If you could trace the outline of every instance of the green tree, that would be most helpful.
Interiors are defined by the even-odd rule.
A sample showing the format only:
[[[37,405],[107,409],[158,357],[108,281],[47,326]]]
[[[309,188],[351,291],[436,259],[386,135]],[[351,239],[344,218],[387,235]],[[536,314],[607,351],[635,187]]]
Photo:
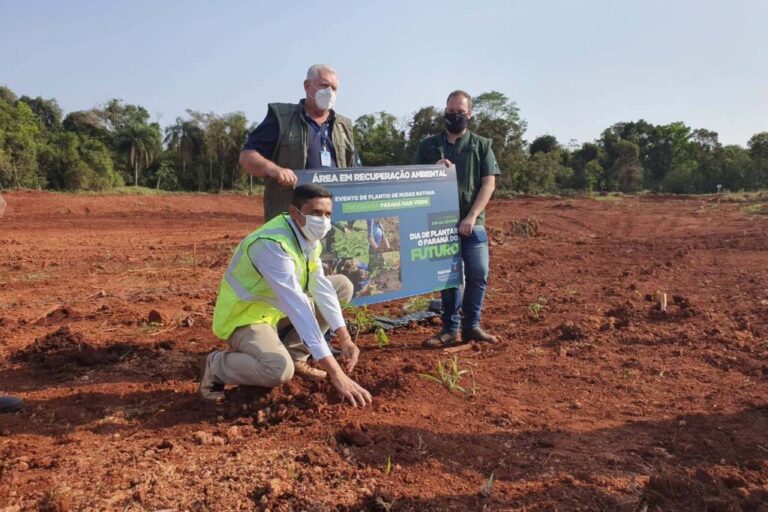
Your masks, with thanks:
[[[40,188],[46,185],[44,177],[39,174],[39,168],[37,160],[40,133],[43,126],[27,103],[16,100],[14,94],[7,87],[0,94],[0,140],[0,188],[11,186]]]
[[[599,182],[600,178],[605,172],[601,164],[596,158],[588,162],[584,167],[583,171],[581,174],[583,177],[579,188],[584,189],[590,192],[594,191]]]
[[[50,99],[46,100],[39,96],[35,98],[31,98],[27,96],[23,96],[18,100],[27,104],[41,123],[45,130],[52,131],[61,129],[63,112],[55,99]]]
[[[530,154],[533,155],[540,152],[548,153],[559,150],[560,146],[557,140],[554,136],[546,134],[536,138],[531,144],[529,150]]]
[[[115,146],[117,150],[125,156],[129,165],[133,172],[133,185],[138,187],[139,179],[139,173],[147,168],[159,154],[162,148],[160,129],[158,123],[146,124],[134,123],[123,127],[115,134]]]
[[[747,178],[747,186],[753,189],[757,189],[768,188],[768,132],[760,132],[751,137],[747,144],[752,162],[749,175]]]
[[[511,101],[502,93],[495,91],[491,91],[476,96],[473,101],[474,118],[472,122],[472,129],[481,135],[493,139],[493,149],[502,173],[497,182],[499,188],[510,187],[515,181],[526,182],[527,178],[516,179],[516,173],[525,171],[523,166],[526,160],[524,134],[526,127],[525,121],[520,117],[519,110],[515,102]]]
[[[159,167],[156,176],[156,189],[171,190],[177,190],[179,185],[177,176],[172,165],[168,160],[164,160]]]
[[[441,132],[446,128],[443,119],[443,111],[433,107],[424,107],[415,112],[412,119],[409,124],[408,138],[406,148],[407,161],[410,162],[416,153],[420,142],[427,137]],[[367,161],[363,159],[364,164],[368,165]]]
[[[177,153],[180,157],[182,166],[181,173],[182,176],[187,176],[187,164],[199,156],[202,150],[203,142],[203,131],[199,125],[192,120],[185,120],[179,117],[173,125],[167,127],[165,130],[166,135],[164,141],[169,151]]]
[[[639,160],[639,149],[637,145],[627,140],[619,140],[615,146],[615,158],[611,173],[613,181],[615,179],[616,185],[621,192],[634,192],[642,189],[643,181],[643,170]]]
[[[361,160],[366,166],[396,165],[408,162],[411,158],[406,156],[406,139],[404,131],[397,126],[397,118],[385,112],[380,112],[361,116],[355,121],[354,128],[355,132],[354,136]]]
[[[550,153],[540,152],[531,156],[529,160],[523,161],[517,173],[515,173],[515,180],[513,183],[514,189],[527,194],[551,193],[556,190],[556,182],[559,176],[565,175],[566,171],[560,160],[560,156],[555,153]]]

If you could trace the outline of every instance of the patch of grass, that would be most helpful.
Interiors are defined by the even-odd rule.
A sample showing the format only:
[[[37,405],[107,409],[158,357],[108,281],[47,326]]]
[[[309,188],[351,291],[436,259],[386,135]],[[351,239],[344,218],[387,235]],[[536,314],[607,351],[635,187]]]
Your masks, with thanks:
[[[423,295],[419,296],[413,297],[402,307],[403,312],[407,313],[411,313],[423,311],[426,311],[429,307],[431,300],[431,296],[427,295]]]
[[[354,341],[356,343],[360,333],[364,333],[374,331],[379,348],[383,348],[389,345],[390,340],[383,326],[375,319],[366,306],[356,307],[348,303],[343,306],[343,310],[352,311],[352,317],[349,321],[350,325],[355,329],[355,336]]]
[[[381,326],[377,327],[376,326],[375,335],[379,348],[384,348],[389,345],[390,340],[386,332]]]
[[[445,365],[442,360],[438,358],[437,366],[437,370],[435,374],[420,374],[422,378],[435,382],[443,386],[450,391],[458,390],[463,393],[468,394],[467,390],[459,384],[461,377],[469,371],[459,368],[457,356],[455,355]]]
[[[604,195],[602,194],[594,194],[589,196],[595,200],[607,202],[620,202],[623,198],[623,194],[619,193],[609,193]]]
[[[392,511],[395,504],[396,504],[396,500],[391,501],[393,502],[388,502],[383,498],[381,496],[377,496],[376,499],[376,504],[380,506],[386,512],[390,512]]]
[[[768,215],[768,203],[757,203],[744,208],[743,211],[745,214],[752,215]]]
[[[768,191],[762,190],[763,191],[743,192],[734,192],[726,191],[719,194],[713,194],[712,197],[716,197],[720,202],[733,203],[742,203],[758,201],[762,201],[768,199]]]
[[[390,475],[391,474],[393,469],[393,465],[391,460],[391,456],[388,456],[387,459],[384,470],[384,474],[386,475]]]
[[[543,310],[545,309],[547,301],[544,297],[538,297],[537,302],[530,303],[528,307],[529,315],[533,320],[537,321],[541,319],[543,315]]]
[[[512,234],[528,238],[534,237],[538,235],[539,221],[535,218],[530,216],[525,219],[518,220],[510,222],[510,231]]]
[[[172,191],[141,186],[137,187],[129,186],[115,187],[98,191],[92,190],[80,190],[68,192],[55,192],[62,194],[70,194],[84,196],[119,195],[134,196],[150,196],[173,195],[219,195],[218,190],[204,191]],[[249,195],[247,185],[245,189],[230,189],[222,191],[222,193],[231,194]],[[254,184],[253,189],[253,195],[263,195],[264,185],[258,184]]]
[[[484,497],[490,497],[493,488],[494,480],[494,475],[493,471],[487,480],[481,487],[479,491],[479,494]]]
[[[47,274],[41,273],[37,273],[31,272],[33,273],[29,273],[22,275],[19,279],[19,280],[27,282],[33,282],[41,280],[45,278]]]

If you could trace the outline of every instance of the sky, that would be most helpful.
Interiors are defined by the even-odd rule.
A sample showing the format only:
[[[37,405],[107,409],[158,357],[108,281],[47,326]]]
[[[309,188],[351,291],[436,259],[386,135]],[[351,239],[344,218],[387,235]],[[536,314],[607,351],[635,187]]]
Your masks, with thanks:
[[[0,82],[19,95],[56,99],[65,112],[87,109],[115,98],[143,106],[165,127],[189,109],[220,114],[242,110],[253,123],[264,118],[267,102],[293,102],[304,96],[302,85],[309,65],[323,62],[337,68],[341,83],[335,110],[351,118],[384,110],[405,121],[422,106],[443,107],[448,92],[461,88],[474,95],[497,90],[516,103],[527,125],[526,140],[550,133],[562,143],[593,141],[612,123],[642,119],[658,125],[681,120],[691,127],[718,131],[722,143],[745,145],[753,134],[768,130],[768,0],[661,0],[610,1],[606,0],[344,1],[154,1],[0,0]]]

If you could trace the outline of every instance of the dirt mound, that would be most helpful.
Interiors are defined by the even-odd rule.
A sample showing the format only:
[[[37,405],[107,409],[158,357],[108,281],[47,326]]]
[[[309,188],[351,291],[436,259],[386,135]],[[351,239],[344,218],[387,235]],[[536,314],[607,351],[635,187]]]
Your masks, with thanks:
[[[160,342],[148,347],[143,347],[128,343],[112,343],[105,346],[95,346],[83,340],[81,335],[73,332],[65,325],[37,340],[31,345],[14,353],[11,357],[11,362],[18,362],[29,363],[38,368],[60,372],[70,370],[74,367],[88,367],[114,364],[131,355],[142,357],[155,357],[158,350],[170,350],[174,344],[170,342]]]

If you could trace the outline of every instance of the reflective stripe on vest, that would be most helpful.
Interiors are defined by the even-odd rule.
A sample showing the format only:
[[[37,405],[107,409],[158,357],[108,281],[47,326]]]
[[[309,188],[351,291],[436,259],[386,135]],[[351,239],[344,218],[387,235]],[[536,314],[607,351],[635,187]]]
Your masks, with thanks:
[[[274,292],[248,256],[248,251],[253,244],[259,240],[269,240],[279,244],[295,263],[299,282],[306,294],[310,273],[317,269],[317,262],[323,247],[318,243],[308,262],[303,253],[299,241],[289,222],[286,214],[274,218],[257,230],[246,236],[236,248],[224,274],[217,299],[212,326],[215,334],[222,339],[227,339],[237,327],[253,324],[268,323],[274,325],[287,315],[279,309]]]

